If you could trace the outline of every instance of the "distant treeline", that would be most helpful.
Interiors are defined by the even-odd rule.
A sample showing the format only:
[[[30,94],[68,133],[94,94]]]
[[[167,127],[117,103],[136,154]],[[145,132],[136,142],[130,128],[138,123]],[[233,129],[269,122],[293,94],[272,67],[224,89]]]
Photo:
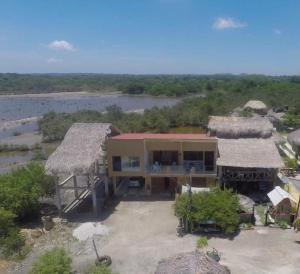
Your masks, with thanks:
[[[156,96],[162,95],[167,96],[182,96],[206,93],[212,91],[251,92],[257,93],[264,92],[278,92],[278,96],[285,92],[294,92],[299,91],[300,83],[300,76],[280,76],[276,77],[272,76],[254,75],[233,75],[229,74],[211,75],[138,75],[96,74],[16,74],[9,73],[5,74],[0,74],[0,94],[16,94],[39,93],[64,92],[84,91],[95,92],[100,92],[121,91],[127,94],[144,94]]]
[[[300,89],[295,87],[288,89],[274,88],[270,87],[263,90],[259,88],[251,91],[236,89],[232,91],[211,91],[204,97],[193,97],[185,99],[177,105],[171,107],[157,108],[153,108],[145,111],[144,114],[123,112],[122,109],[115,105],[108,107],[105,113],[93,111],[82,111],[69,114],[52,112],[45,115],[39,122],[40,129],[45,140],[50,141],[62,140],[67,131],[74,122],[108,122],[112,123],[124,132],[169,132],[171,129],[181,127],[200,127],[204,129],[206,126],[210,115],[228,115],[235,107],[242,106],[251,99],[263,100],[269,107],[289,105],[289,110],[283,123],[283,128],[287,126],[296,128],[300,127]]]

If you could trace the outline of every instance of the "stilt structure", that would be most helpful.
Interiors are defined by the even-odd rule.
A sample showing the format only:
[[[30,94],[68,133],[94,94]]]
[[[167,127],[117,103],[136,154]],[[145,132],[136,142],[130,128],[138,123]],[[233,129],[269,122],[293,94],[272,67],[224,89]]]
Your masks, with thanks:
[[[57,205],[60,215],[70,212],[78,206],[90,195],[92,199],[93,211],[97,216],[104,198],[108,196],[108,182],[107,175],[105,143],[107,137],[113,136],[119,134],[119,131],[110,124],[106,123],[75,123],[69,130],[61,144],[49,158],[46,164],[46,172],[57,177],[56,186]],[[64,194],[70,190],[75,195],[73,199],[66,199]]]

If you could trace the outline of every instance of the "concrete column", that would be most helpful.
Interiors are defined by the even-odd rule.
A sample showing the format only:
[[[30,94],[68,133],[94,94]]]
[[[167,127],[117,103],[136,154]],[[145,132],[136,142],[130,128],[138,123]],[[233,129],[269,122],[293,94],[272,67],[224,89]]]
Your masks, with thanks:
[[[109,194],[108,182],[108,178],[106,175],[104,178],[105,193],[106,196],[110,195]]]
[[[94,185],[91,187],[92,197],[93,207],[93,211],[96,217],[98,215],[98,211],[97,198],[95,186]]]

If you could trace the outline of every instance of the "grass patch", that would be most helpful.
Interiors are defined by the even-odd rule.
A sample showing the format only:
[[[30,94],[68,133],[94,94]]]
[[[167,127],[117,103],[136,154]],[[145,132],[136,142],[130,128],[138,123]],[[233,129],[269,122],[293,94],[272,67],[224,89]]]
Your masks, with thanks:
[[[260,222],[264,224],[265,222],[265,212],[266,206],[262,205],[259,205],[255,207],[257,213],[260,219]]]
[[[208,245],[208,241],[207,237],[203,236],[205,237],[200,237],[197,241],[196,245],[197,249],[201,249],[207,246]]]
[[[56,149],[60,144],[60,142],[46,143],[47,142],[43,143],[42,144],[43,149],[44,147],[45,158],[47,159]]]

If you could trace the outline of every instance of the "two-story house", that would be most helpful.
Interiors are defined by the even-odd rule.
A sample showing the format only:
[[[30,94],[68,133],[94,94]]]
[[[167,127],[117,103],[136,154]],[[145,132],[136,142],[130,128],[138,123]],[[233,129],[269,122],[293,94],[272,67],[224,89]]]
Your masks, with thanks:
[[[217,173],[216,163],[217,155],[217,138],[208,136],[204,134],[161,134],[134,133],[130,134],[121,134],[107,139],[107,147],[108,177],[112,180],[115,192],[124,180],[139,182],[146,192],[151,193],[161,193],[168,192],[175,193],[181,186],[188,183],[196,187],[207,187],[215,184]]]

